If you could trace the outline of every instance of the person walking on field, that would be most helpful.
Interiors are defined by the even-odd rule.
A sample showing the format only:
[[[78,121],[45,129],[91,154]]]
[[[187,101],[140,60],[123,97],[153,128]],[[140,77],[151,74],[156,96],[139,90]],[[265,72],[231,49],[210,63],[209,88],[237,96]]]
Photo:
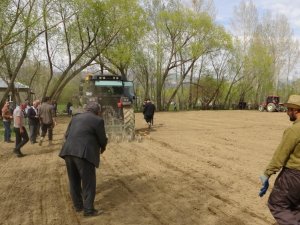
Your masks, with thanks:
[[[151,125],[153,125],[154,113],[156,109],[155,105],[149,100],[151,99],[147,99],[144,108],[143,112],[145,121],[147,122],[149,128],[151,128]]]
[[[46,135],[46,133],[48,133],[49,145],[53,144],[52,143],[53,137],[53,129],[56,125],[55,114],[53,106],[51,103],[51,99],[48,97],[44,97],[42,101],[42,103],[38,109],[38,113],[40,121],[41,131],[41,138],[39,142],[40,147],[41,146]]]
[[[100,105],[95,102],[89,102],[85,108],[86,112],[77,114],[73,116],[71,121],[68,126],[65,136],[66,140],[59,155],[61,157],[65,160],[69,181],[70,193],[73,203],[74,208],[78,212],[84,211],[84,216],[96,216],[102,213],[94,208],[94,202],[96,191],[96,170],[99,166],[100,160],[100,155],[106,150],[107,140],[103,119],[98,116],[100,112]]]
[[[260,197],[264,196],[269,186],[269,178],[274,174],[280,171],[280,172],[275,181],[274,186],[268,200],[268,206],[273,216],[279,225],[300,225],[300,95],[291,95],[288,100],[288,102],[284,104],[287,108],[287,114],[293,123],[293,125],[284,131],[282,139],[273,156],[269,164],[266,168],[262,176],[260,176],[262,184],[259,194]]]
[[[26,129],[25,126],[25,120],[24,111],[27,106],[25,103],[24,103],[19,106],[17,106],[13,112],[14,126],[14,130],[16,138],[15,147],[13,151],[17,156],[18,157],[23,157],[24,155],[21,151],[21,149],[29,140],[28,134]]]
[[[5,130],[4,131],[4,141],[8,143],[14,142],[11,139],[11,122],[13,118],[13,117],[10,111],[9,105],[10,105],[8,101],[6,101],[4,107],[3,106],[2,110],[3,126]]]
[[[28,109],[27,113],[29,128],[29,134],[30,140],[32,144],[37,143],[36,139],[37,139],[38,132],[40,125],[39,127],[40,120],[39,122],[38,111],[37,112],[40,101],[39,100],[35,100],[33,103],[33,105]]]
[[[68,102],[66,107],[68,116],[72,116],[72,108],[73,104],[70,102]]]

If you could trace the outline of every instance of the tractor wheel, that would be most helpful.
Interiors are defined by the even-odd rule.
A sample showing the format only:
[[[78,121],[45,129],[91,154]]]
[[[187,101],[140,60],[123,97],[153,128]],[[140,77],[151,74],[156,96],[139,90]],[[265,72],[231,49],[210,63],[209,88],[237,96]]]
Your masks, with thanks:
[[[259,105],[258,111],[259,110],[261,112],[263,112],[265,110],[263,105]]]
[[[276,105],[273,103],[269,103],[267,106],[267,111],[270,112],[274,112],[276,109]]]
[[[124,137],[128,139],[128,141],[130,141],[134,140],[135,136],[135,116],[133,108],[125,107],[123,108],[124,122]]]

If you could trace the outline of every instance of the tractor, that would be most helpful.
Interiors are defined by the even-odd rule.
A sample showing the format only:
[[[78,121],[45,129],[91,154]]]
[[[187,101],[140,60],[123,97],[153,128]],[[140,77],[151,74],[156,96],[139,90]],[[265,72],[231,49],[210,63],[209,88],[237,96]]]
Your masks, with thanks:
[[[278,96],[267,96],[266,101],[259,105],[258,111],[259,110],[261,112],[265,111],[270,112],[282,112],[286,111],[286,109],[283,104],[284,103],[280,103],[280,97]]]
[[[79,101],[82,107],[88,102],[93,101],[98,102],[101,106],[101,116],[104,120],[106,132],[108,136],[109,140],[114,140],[118,141],[126,139],[129,141],[133,140],[135,137],[135,118],[133,104],[135,99],[133,82],[122,79],[122,76],[110,75],[87,75],[81,82],[79,90],[79,94],[80,98]]]

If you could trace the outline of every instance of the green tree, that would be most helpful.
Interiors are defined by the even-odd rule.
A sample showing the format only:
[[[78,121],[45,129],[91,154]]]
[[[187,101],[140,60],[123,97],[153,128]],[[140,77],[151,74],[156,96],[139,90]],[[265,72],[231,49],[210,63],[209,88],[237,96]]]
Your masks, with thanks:
[[[110,21],[118,32],[116,36],[109,46],[105,49],[102,52],[96,60],[96,61],[100,66],[101,71],[103,74],[103,70],[107,70],[113,74],[118,74],[122,75],[123,79],[127,79],[128,75],[128,70],[133,62],[134,59],[138,53],[136,50],[139,44],[143,44],[141,41],[145,34],[147,27],[146,19],[144,10],[142,9],[137,0],[110,0],[108,6],[109,10],[106,12],[110,14],[111,21]]]
[[[164,97],[164,89],[167,81],[173,82],[172,75],[179,70],[179,80],[175,79],[176,87],[167,101],[167,108],[174,97],[193,67],[197,60],[203,55],[220,48],[230,44],[230,38],[222,28],[215,25],[211,17],[206,13],[194,11],[183,6],[177,1],[173,1],[166,5],[161,1],[148,2],[146,9],[148,13],[151,26],[151,30],[149,33],[149,42],[146,47],[152,50],[151,56],[153,57],[155,71],[153,75],[155,79],[157,108],[162,109],[165,101]]]

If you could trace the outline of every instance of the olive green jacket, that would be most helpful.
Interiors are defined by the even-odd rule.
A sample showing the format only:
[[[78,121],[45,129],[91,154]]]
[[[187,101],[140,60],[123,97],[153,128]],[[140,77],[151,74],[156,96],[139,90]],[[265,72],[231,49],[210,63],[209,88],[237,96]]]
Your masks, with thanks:
[[[281,142],[274,153],[271,161],[267,167],[264,173],[268,177],[277,172],[283,167],[286,167],[292,169],[300,170],[300,119],[297,119],[293,124],[293,125],[285,130],[282,138]]]

